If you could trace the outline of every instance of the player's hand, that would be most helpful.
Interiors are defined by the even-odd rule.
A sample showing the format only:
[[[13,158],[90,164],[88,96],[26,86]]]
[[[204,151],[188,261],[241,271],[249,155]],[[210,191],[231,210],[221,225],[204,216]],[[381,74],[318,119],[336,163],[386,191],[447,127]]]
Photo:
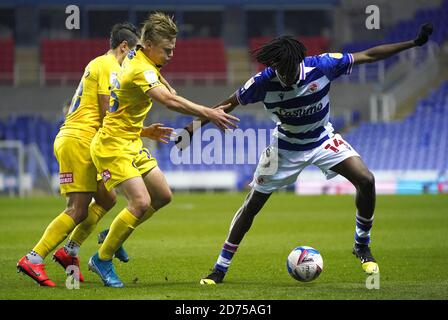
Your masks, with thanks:
[[[156,124],[152,124],[148,127],[144,127],[141,132],[141,137],[145,137],[153,140],[167,144],[169,143],[170,138],[172,134],[175,134],[173,128],[168,127],[164,127],[164,125],[160,123],[154,123]]]
[[[238,118],[229,114],[225,113],[224,109],[225,109],[232,105],[229,103],[230,104],[220,106],[217,108],[211,108],[207,109],[207,118],[219,128],[219,129],[223,131],[226,129],[232,129],[237,128],[237,126],[233,121],[237,122],[241,121]]]
[[[418,46],[422,46],[428,42],[429,38],[429,37],[433,32],[433,27],[432,23],[424,23],[420,28],[419,33],[414,41],[414,43]]]

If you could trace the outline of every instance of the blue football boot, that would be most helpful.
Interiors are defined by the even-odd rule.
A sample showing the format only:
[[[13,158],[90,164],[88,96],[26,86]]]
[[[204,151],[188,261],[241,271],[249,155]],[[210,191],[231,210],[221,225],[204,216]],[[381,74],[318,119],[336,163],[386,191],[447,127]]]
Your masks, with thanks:
[[[89,270],[94,272],[98,274],[103,282],[105,286],[119,288],[123,287],[125,285],[121,281],[116,273],[114,266],[112,261],[103,261],[99,259],[98,253],[94,253],[96,254],[89,259],[88,266]]]

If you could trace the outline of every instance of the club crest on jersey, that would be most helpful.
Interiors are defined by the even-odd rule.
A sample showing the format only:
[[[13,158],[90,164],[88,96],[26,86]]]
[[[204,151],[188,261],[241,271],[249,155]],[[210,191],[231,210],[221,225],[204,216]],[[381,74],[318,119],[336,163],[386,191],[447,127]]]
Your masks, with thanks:
[[[66,172],[64,173],[60,173],[60,184],[64,184],[73,183],[74,179],[73,178],[73,173],[71,172]]]
[[[312,94],[313,93],[315,93],[318,89],[318,84],[315,82],[311,83],[308,87],[308,92]]]
[[[105,182],[111,178],[111,174],[109,170],[104,170],[101,174],[103,181]]]
[[[127,58],[131,60],[136,54],[136,52],[134,48],[132,51],[131,49],[128,53]]]

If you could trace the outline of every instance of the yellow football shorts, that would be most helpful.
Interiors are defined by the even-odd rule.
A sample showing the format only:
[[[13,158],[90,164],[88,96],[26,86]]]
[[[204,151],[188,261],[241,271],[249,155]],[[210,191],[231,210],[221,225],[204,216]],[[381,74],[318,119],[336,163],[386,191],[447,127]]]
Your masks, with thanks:
[[[143,145],[141,139],[131,140],[111,136],[99,130],[93,139],[91,144],[90,151],[92,159],[97,169],[101,176],[107,190],[110,191],[119,184],[131,178],[141,176],[148,172],[157,166],[157,161]]]
[[[59,164],[60,190],[61,194],[65,194],[75,192],[97,192],[97,171],[90,155],[90,139],[85,139],[69,136],[57,136],[54,143],[54,154]]]

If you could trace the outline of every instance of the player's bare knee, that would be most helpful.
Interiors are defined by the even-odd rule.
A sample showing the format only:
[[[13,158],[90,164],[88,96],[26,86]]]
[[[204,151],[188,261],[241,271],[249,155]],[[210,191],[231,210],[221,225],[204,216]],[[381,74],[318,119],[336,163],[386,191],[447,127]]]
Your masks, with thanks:
[[[86,219],[88,215],[88,208],[82,208],[81,206],[77,206],[74,204],[72,204],[65,209],[65,213],[71,217],[74,220],[75,224],[79,224],[80,223]]]
[[[130,208],[133,213],[134,213],[139,217],[143,216],[150,208],[151,206],[151,202],[150,198],[141,198],[135,200],[130,204]]]
[[[375,187],[375,178],[372,172],[368,171],[367,173],[362,175],[362,177],[358,179],[358,184],[359,188],[366,191],[370,191],[374,189]]]
[[[160,202],[160,208],[165,206],[169,204],[172,200],[172,192],[170,191],[168,192],[167,192],[161,197]]]
[[[117,200],[116,195],[110,195],[109,197],[100,199],[95,199],[95,202],[100,206],[107,211],[111,210],[116,204]]]

